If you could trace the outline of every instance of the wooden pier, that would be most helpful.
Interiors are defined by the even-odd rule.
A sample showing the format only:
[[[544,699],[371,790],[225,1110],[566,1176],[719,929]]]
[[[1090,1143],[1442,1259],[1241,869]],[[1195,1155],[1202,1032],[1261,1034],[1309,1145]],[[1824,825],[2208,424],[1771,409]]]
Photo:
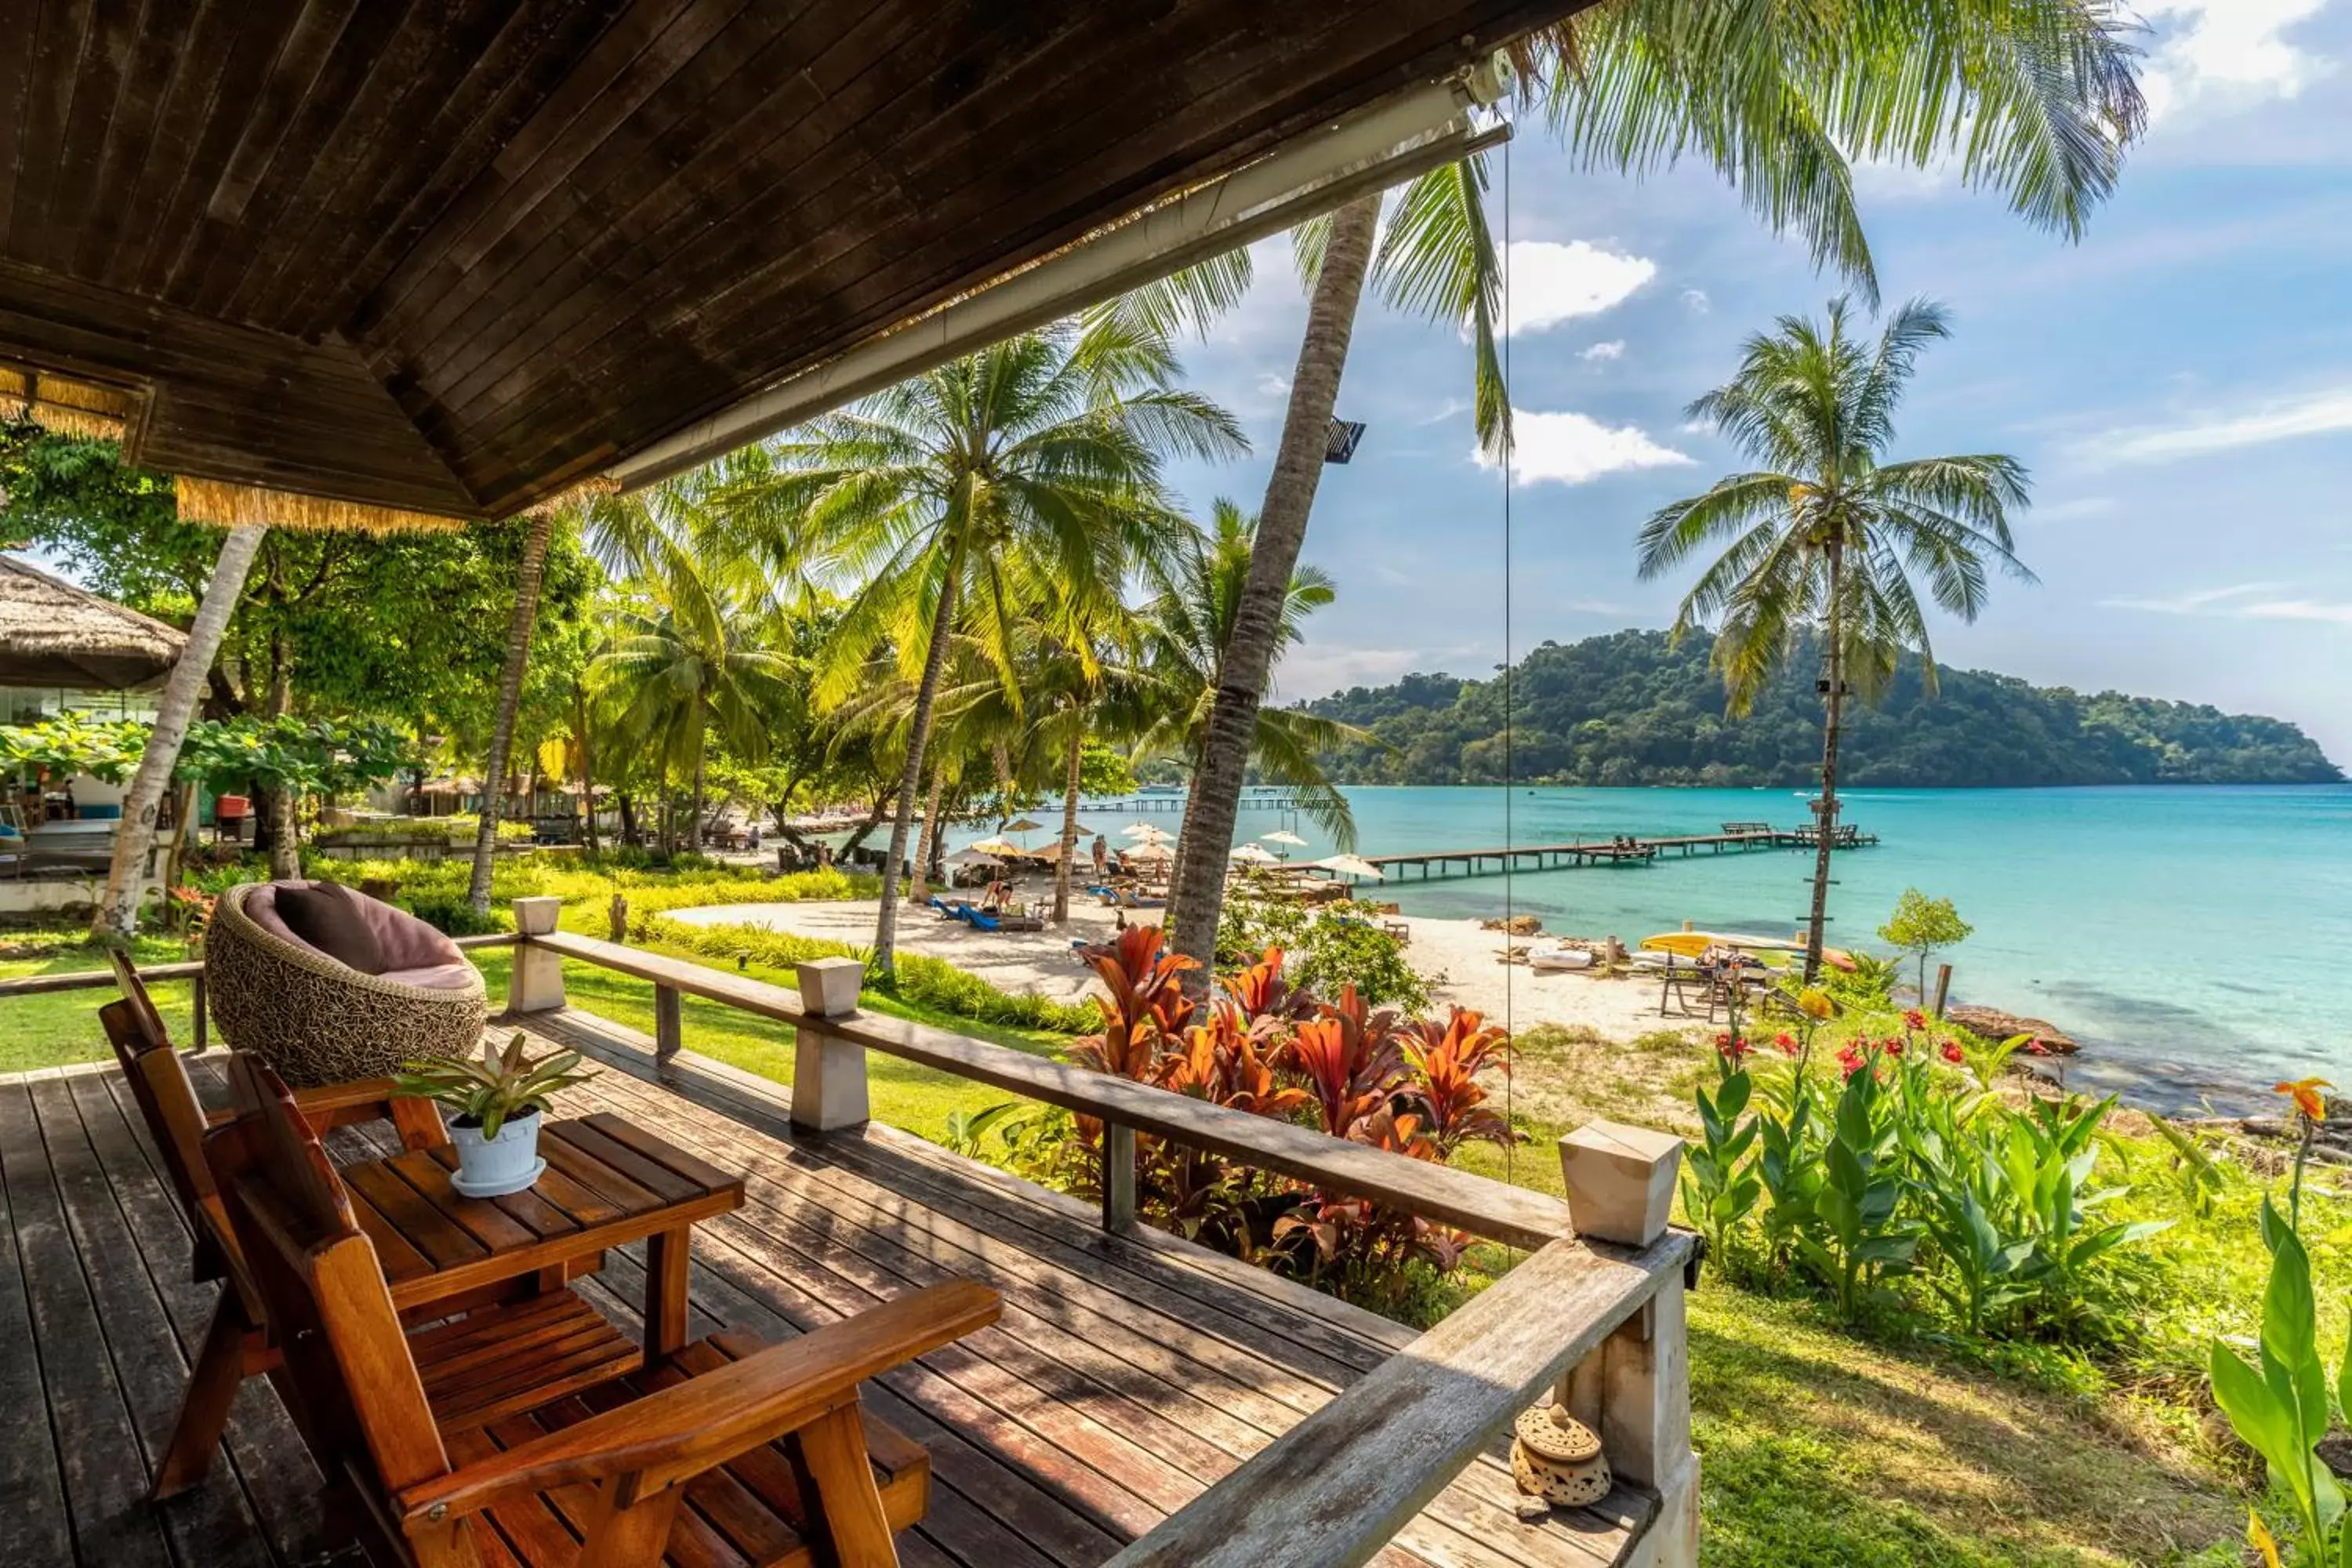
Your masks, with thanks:
[[[1365,856],[1391,882],[1411,872],[1419,880],[1488,876],[1594,867],[1647,866],[1669,855],[1686,858],[1702,852],[1712,855],[1816,847],[1820,829],[1811,825],[1788,830],[1758,823],[1733,823],[1716,833],[1657,837],[1617,836],[1606,840]],[[1837,830],[1832,847],[1841,849],[1875,846],[1879,838],[1848,825]]]
[[[1082,809],[1090,814],[1184,813],[1189,804],[1189,793],[1155,792],[1115,799],[1084,801]],[[1304,804],[1296,792],[1278,786],[1249,786],[1244,790],[1238,804],[1242,810],[1300,810]]]

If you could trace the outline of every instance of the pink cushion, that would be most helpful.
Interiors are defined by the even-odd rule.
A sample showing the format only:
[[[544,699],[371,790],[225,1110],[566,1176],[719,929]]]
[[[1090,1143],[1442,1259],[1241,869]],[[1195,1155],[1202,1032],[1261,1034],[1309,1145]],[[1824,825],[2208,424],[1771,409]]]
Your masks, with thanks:
[[[462,987],[471,965],[450,938],[426,922],[403,910],[355,892],[351,897],[361,917],[376,936],[385,968],[379,977],[397,983],[436,988]],[[319,951],[292,933],[276,910],[276,894],[280,886],[307,887],[314,884],[304,881],[262,883],[247,895],[242,909],[257,926],[285,942],[309,951]],[[451,978],[436,980],[414,978],[420,973],[451,970]]]
[[[461,959],[456,963],[384,972],[378,975],[379,979],[413,987],[448,990],[465,990],[471,984],[475,972],[471,963]]]

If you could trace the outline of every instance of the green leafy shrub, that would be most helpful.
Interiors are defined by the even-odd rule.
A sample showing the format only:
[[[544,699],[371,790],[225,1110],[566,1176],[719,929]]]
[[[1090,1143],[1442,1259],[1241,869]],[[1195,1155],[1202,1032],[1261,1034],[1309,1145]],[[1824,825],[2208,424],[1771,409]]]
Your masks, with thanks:
[[[1809,992],[1799,1028],[1775,1036],[1772,1053],[1759,1052],[1736,1019],[1717,1038],[1718,1081],[1696,1095],[1702,1136],[1690,1153],[1683,1191],[1685,1212],[1707,1235],[1727,1268],[1762,1284],[1798,1280],[1826,1291],[1847,1321],[1856,1321],[1898,1280],[1920,1286],[1964,1333],[2030,1336],[2071,1343],[2117,1339],[2129,1308],[2116,1279],[2116,1253],[2159,1232],[2167,1222],[2108,1217],[2130,1187],[2096,1179],[2108,1143],[2100,1133],[2116,1100],[2032,1100],[2022,1110],[2007,1102],[1978,1066],[1997,1069],[2008,1051],[1970,1053],[1955,1040],[1934,1041],[1918,1012],[1906,1015],[1902,1034],[1848,1038],[1836,1053],[1837,1079],[1816,1068],[1815,1048],[1828,999]]]
[[[1383,931],[1371,905],[1347,900],[1314,908],[1237,893],[1225,900],[1221,913],[1217,946],[1218,966],[1227,969],[1247,966],[1271,947],[1286,953],[1293,983],[1325,995],[1337,995],[1351,986],[1367,1005],[1420,1011],[1429,1005],[1424,982],[1407,962],[1405,942]]]
[[[502,910],[477,911],[462,891],[453,894],[436,894],[405,897],[401,900],[412,914],[452,937],[488,934],[509,929],[509,919]]]

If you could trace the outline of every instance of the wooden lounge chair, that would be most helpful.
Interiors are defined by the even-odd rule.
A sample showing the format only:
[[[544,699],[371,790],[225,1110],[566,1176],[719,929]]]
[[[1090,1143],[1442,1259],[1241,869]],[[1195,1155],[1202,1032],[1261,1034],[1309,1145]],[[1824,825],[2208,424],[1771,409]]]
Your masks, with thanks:
[[[349,1502],[373,1563],[442,1568],[518,1563],[534,1568],[633,1568],[740,1557],[764,1563],[888,1568],[898,1562],[893,1537],[923,1512],[929,1470],[922,1449],[861,1417],[858,1384],[997,1320],[997,1293],[970,1280],[933,1286],[778,1345],[728,1333],[698,1342],[654,1366],[494,1416],[444,1416],[427,1392],[463,1380],[434,1376],[434,1361],[448,1353],[438,1329],[404,1335],[374,1251],[290,1093],[268,1068],[240,1055],[230,1068],[239,1118],[206,1139],[215,1179],[309,1413],[303,1430],[322,1472]],[[459,1340],[470,1365],[532,1354],[530,1331],[509,1336],[494,1325]]]

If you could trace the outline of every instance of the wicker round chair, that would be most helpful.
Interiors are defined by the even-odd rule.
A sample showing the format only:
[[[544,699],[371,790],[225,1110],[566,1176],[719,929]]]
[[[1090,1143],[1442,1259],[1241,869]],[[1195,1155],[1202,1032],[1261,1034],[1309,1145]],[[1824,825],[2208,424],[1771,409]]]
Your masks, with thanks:
[[[300,941],[277,915],[274,904],[278,889],[308,887],[307,883],[238,884],[220,896],[206,932],[205,978],[212,1016],[228,1045],[263,1058],[291,1086],[305,1087],[390,1076],[410,1058],[464,1056],[478,1050],[487,1014],[487,993],[481,975],[445,934],[404,910],[362,897],[358,900],[392,967],[382,973],[365,973]]]

